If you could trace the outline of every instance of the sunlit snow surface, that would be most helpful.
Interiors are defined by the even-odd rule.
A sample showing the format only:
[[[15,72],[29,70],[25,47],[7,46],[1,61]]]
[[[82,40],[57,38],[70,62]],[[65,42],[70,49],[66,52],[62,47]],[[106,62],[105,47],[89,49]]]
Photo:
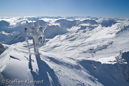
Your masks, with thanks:
[[[129,82],[125,79],[117,65],[115,57],[117,57],[120,51],[125,52],[129,51],[129,19],[116,19],[104,18],[84,17],[86,18],[78,17],[69,17],[65,18],[59,17],[13,17],[9,18],[0,18],[0,41],[5,47],[4,51],[0,55],[0,81],[10,79],[8,80],[13,80],[17,79],[20,81],[30,80],[31,81],[35,80],[35,81],[39,80],[39,81],[43,80],[45,82],[39,85],[37,84],[34,85],[36,86],[92,86],[129,86]],[[35,55],[33,49],[32,40],[30,36],[29,42],[31,46],[31,60],[29,60],[29,55],[26,41],[25,40],[25,34],[24,29],[26,25],[26,20],[29,22],[36,21],[40,20],[41,26],[45,27],[47,23],[48,25],[45,32],[46,40],[45,45],[39,48],[40,55]],[[31,84],[18,84],[15,86],[34,86]],[[9,86],[13,86],[11,83]]]

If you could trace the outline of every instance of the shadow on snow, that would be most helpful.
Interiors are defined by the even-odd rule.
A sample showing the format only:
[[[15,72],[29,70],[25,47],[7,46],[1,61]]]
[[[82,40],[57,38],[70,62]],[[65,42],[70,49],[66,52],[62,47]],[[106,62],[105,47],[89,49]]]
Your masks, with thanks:
[[[31,56],[29,56],[29,68],[31,71],[31,73],[33,77],[34,81],[42,81],[43,79],[43,84],[35,84],[35,86],[61,86],[57,77],[53,70],[54,69],[51,69],[42,59],[41,61],[40,55],[35,55],[37,61],[38,69],[39,69],[38,74],[33,71],[31,60]]]

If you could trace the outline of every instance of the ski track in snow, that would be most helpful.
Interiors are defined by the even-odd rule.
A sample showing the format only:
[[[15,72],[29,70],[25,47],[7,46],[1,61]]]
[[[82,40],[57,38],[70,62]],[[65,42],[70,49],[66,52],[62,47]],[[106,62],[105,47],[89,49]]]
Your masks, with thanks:
[[[6,18],[0,19],[0,41],[3,45],[7,47],[0,55],[0,80],[7,79],[13,80],[17,79],[23,81],[27,80],[34,81],[32,80],[38,81],[36,80],[42,81],[43,79],[43,84],[38,85],[38,84],[33,85],[29,84],[25,85],[26,84],[16,85],[19,86],[129,86],[129,82],[126,81],[124,76],[121,74],[120,70],[117,65],[115,57],[119,55],[120,49],[122,52],[129,51],[129,46],[128,48],[129,42],[129,19],[120,19],[86,18],[74,18],[70,19],[64,18],[50,17],[46,18],[42,17],[15,17],[13,18]],[[41,25],[44,26],[48,24],[45,34],[46,38],[46,42],[44,46],[39,48],[40,55],[35,55],[33,49],[32,40],[30,37],[29,39],[31,55],[30,57],[29,55],[25,39],[24,30],[25,24],[25,20],[32,21],[33,19],[41,21]],[[14,86],[10,84],[9,86]],[[127,65],[129,64],[124,64]],[[1,86],[1,82],[0,85]]]

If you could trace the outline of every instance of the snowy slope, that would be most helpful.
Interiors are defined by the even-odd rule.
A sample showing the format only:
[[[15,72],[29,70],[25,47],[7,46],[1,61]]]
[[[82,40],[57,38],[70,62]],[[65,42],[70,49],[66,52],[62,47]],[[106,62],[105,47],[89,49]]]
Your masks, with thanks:
[[[129,46],[128,48],[129,42],[129,19],[123,19],[91,18],[93,17],[87,18],[72,17],[67,18],[57,17],[15,17],[11,18],[0,18],[0,42],[4,45],[5,49],[0,55],[0,81],[5,80],[13,80],[17,79],[24,82],[15,86],[34,86],[34,85],[29,83],[25,83],[25,80],[36,81],[38,80],[41,81],[43,80],[43,83],[37,84],[35,83],[35,86],[91,86],[129,86],[128,77],[129,70],[125,73],[120,69],[115,57],[119,56],[120,51],[125,52],[129,52]],[[31,56],[29,56],[27,45],[25,39],[24,27],[26,27],[25,22],[27,19],[29,22],[29,26],[32,19],[35,23],[35,21],[40,20],[43,27],[44,27],[48,24],[46,31],[45,30],[46,41],[45,45],[39,48],[40,55],[35,55],[32,47],[32,40],[30,37],[29,42],[31,45]],[[124,68],[129,66],[127,63],[129,62],[127,59],[125,59],[126,64],[122,64]],[[129,58],[128,55],[123,54],[124,58]],[[9,86],[14,86],[11,82]]]

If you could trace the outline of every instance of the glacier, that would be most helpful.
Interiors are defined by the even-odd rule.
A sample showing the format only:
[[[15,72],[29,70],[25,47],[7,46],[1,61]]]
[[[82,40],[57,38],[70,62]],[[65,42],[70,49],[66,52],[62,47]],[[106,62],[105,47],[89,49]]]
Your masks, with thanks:
[[[129,18],[108,18],[86,17],[50,17],[46,16],[44,17],[14,17],[0,18],[0,86],[12,86],[16,83],[16,86],[129,86],[129,28]],[[24,29],[26,26],[26,22],[27,20],[30,27],[32,20],[35,25],[37,20],[40,20],[41,26],[45,27],[47,23],[46,29],[44,33],[46,40],[44,45],[39,48],[39,55],[34,54],[32,37],[27,38],[29,43],[30,43],[30,47],[31,55],[29,55],[27,44],[25,40],[25,33]],[[39,84],[37,83],[25,83],[26,80],[31,81],[42,81],[44,82]],[[14,82],[14,80],[25,81],[19,84]],[[117,59],[118,56],[122,59]],[[9,81],[6,80],[11,80]]]

